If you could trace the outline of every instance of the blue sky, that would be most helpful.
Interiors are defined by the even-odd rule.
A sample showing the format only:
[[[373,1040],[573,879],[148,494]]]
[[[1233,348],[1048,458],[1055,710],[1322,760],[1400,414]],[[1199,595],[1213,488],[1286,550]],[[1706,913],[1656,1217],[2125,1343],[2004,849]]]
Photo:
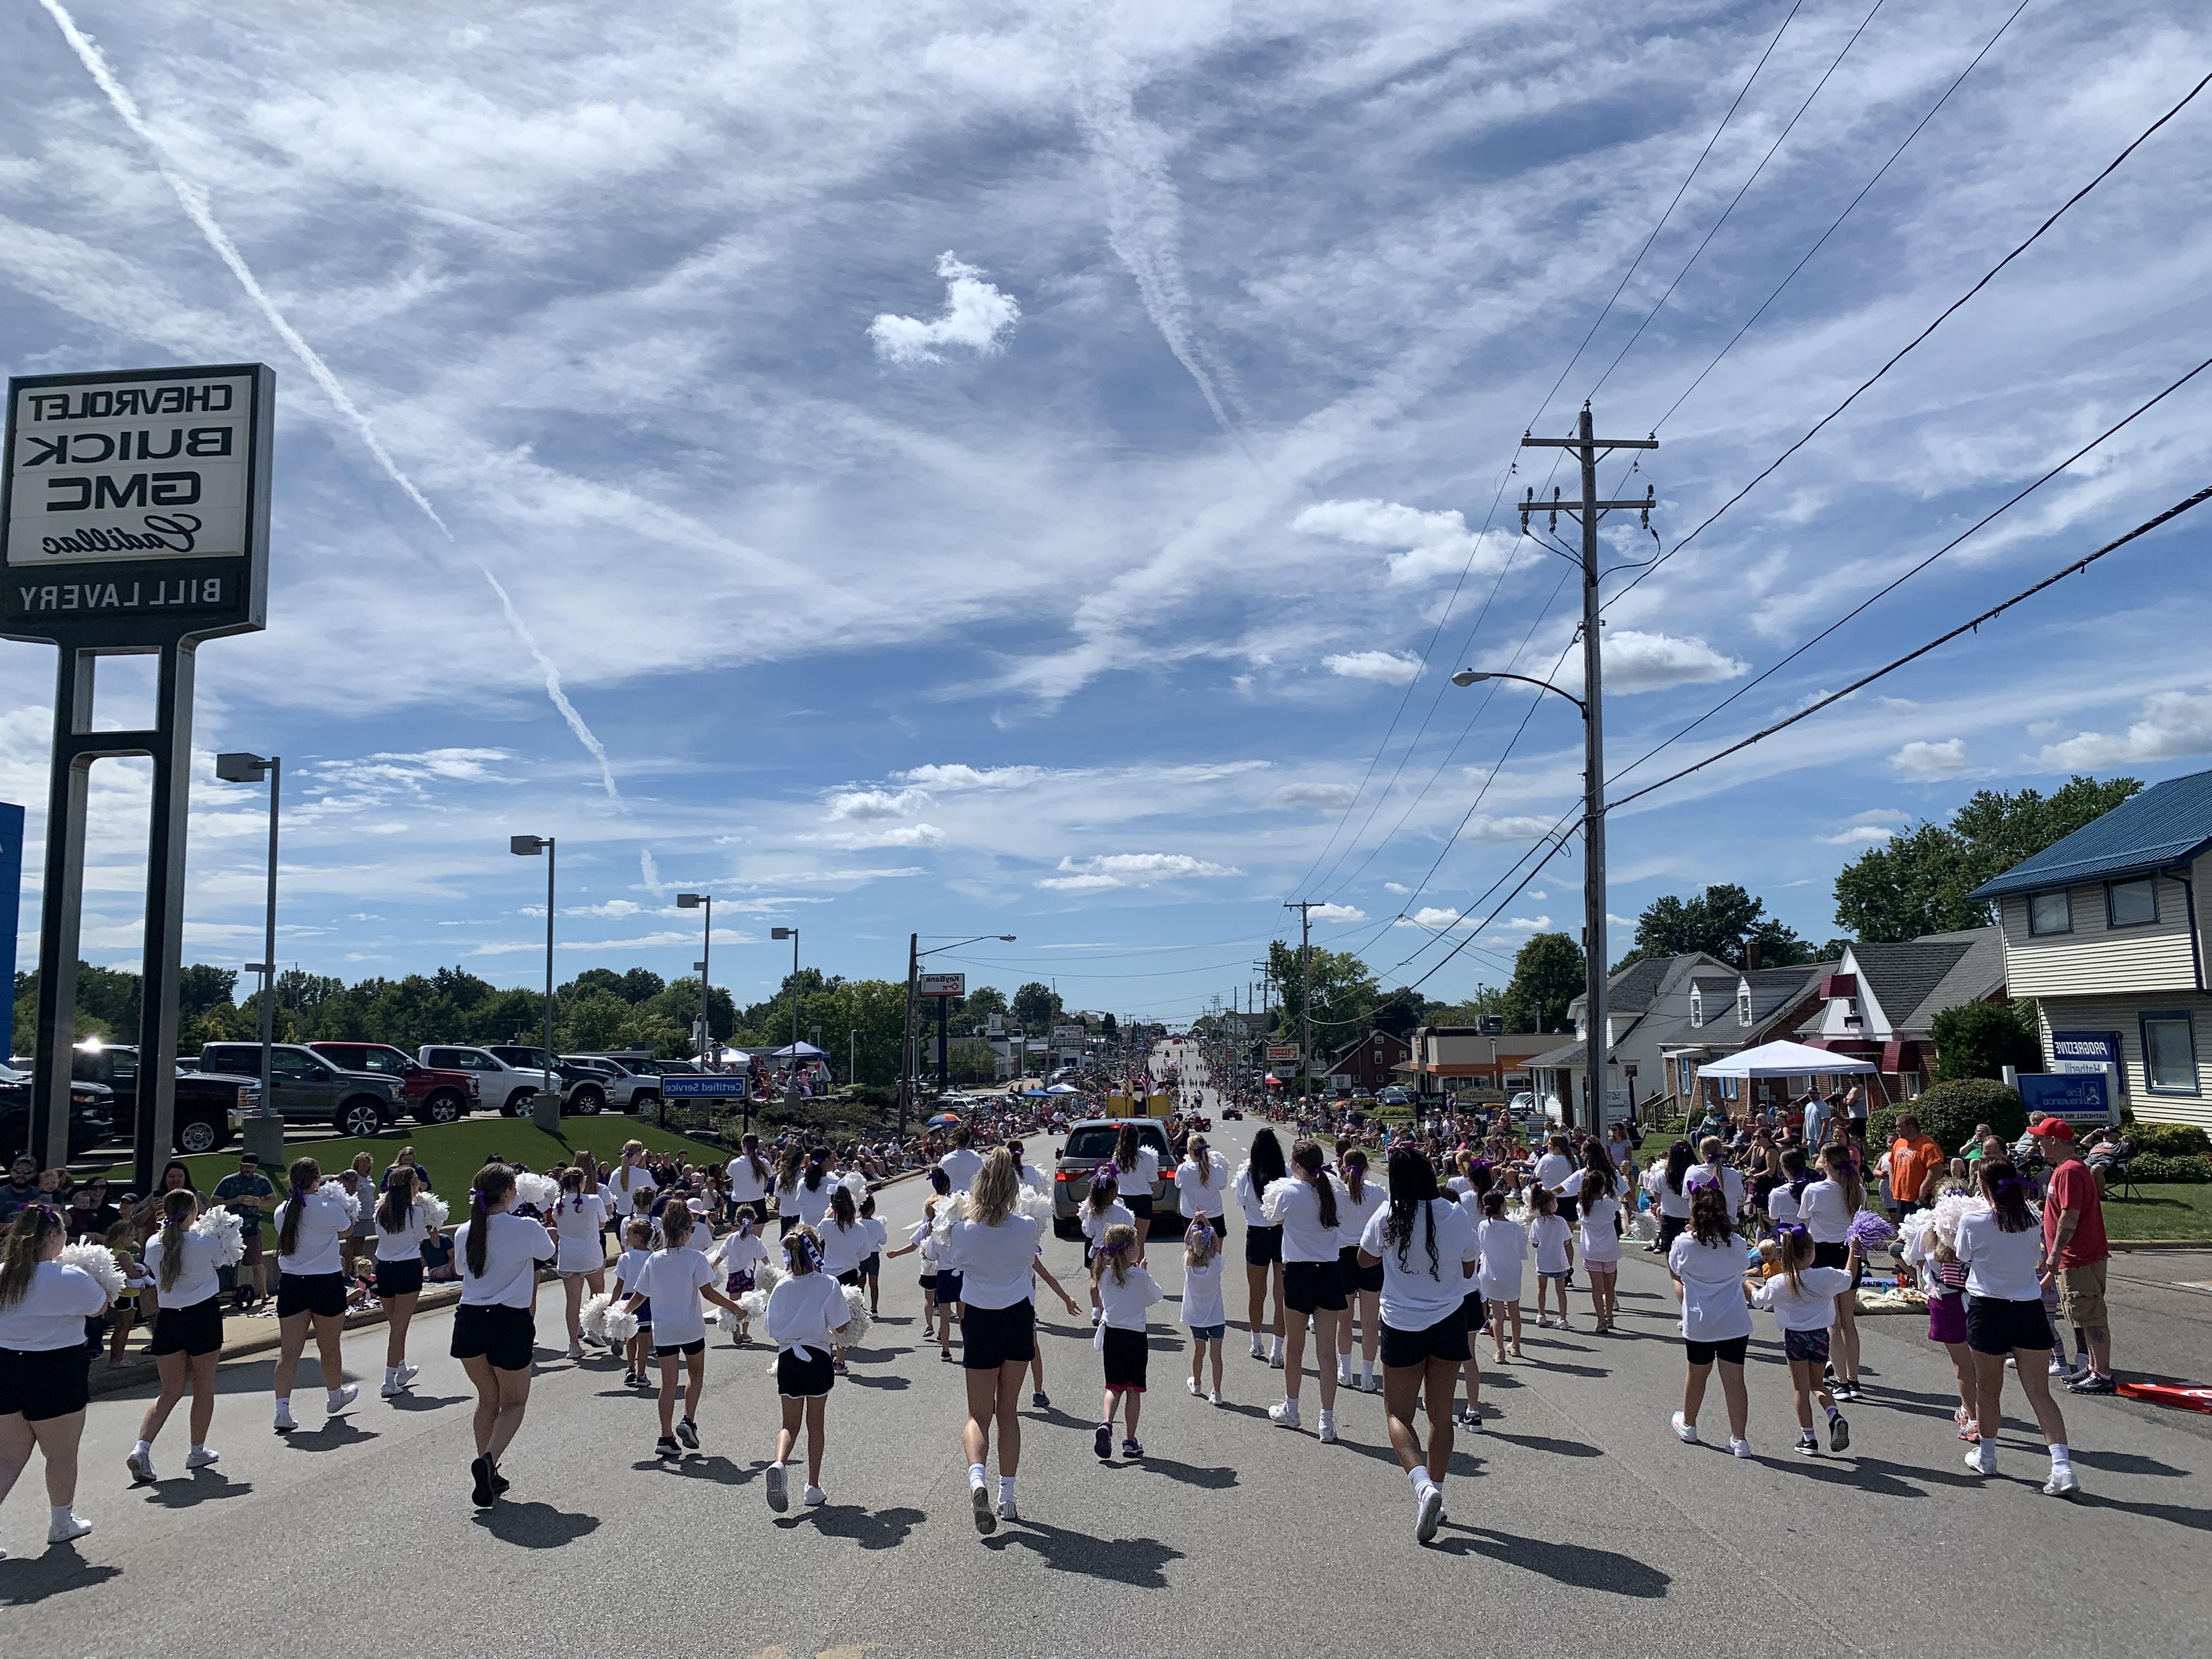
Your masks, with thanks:
[[[744,1001],[770,990],[789,959],[769,927],[797,921],[805,959],[836,973],[897,976],[906,934],[1018,933],[967,958],[976,979],[1054,978],[1069,1003],[1176,1019],[1244,984],[1292,896],[1328,901],[1316,936],[1412,978],[1465,934],[1459,916],[1576,798],[1581,735],[1571,709],[1449,687],[1461,664],[1572,676],[1572,583],[1492,502],[1550,473],[1506,474],[1524,425],[1557,434],[1592,391],[1601,432],[1649,431],[2014,9],[2015,0],[1804,0],[1708,156],[1690,173],[1789,8],[1680,1],[1604,12],[1559,3],[696,6],[646,18],[576,5],[286,9],[83,0],[69,9],[144,130],[134,131],[43,0],[0,18],[0,343],[9,373],[260,359],[281,386],[270,629],[202,650],[187,956],[232,964],[259,955],[260,797],[212,779],[217,748],[282,751],[289,771],[281,959],[349,977],[459,963],[503,983],[541,975],[543,867],[507,855],[514,830],[561,838],[560,964],[690,969],[699,933],[677,889],[717,893],[715,975]],[[2187,111],[1849,413],[1607,615],[1608,747],[1616,768],[1693,717],[2204,356],[2210,97]],[[1735,879],[1808,936],[1832,933],[1831,879],[1856,850],[1986,786],[2046,787],[2074,769],[2169,776],[2212,752],[2201,526],[2186,521],[1909,672],[1613,820],[1609,910]],[[2032,3],[1846,223],[1664,424],[1644,469],[1669,545],[1779,453],[2212,67],[2212,21],[2197,5]],[[1668,752],[1691,757],[1808,700],[2197,488],[2212,385],[2187,389]],[[109,762],[98,772],[84,954],[132,963],[143,890],[143,775]],[[47,648],[0,644],[0,793],[34,810],[22,950],[32,959],[52,665]],[[1498,981],[1530,930],[1578,924],[1581,865],[1551,865],[1425,990],[1450,997]],[[179,202],[194,189],[267,298],[258,304]],[[1831,66],[1830,79],[1694,263],[1691,254]],[[1611,562],[1653,550],[1626,520],[1608,527]],[[269,310],[328,367],[319,386]]]

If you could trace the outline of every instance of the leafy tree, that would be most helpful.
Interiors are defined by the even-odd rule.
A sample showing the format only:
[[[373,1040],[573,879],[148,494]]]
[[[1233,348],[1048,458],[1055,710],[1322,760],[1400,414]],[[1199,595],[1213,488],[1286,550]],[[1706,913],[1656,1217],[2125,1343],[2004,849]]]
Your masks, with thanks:
[[[1109,1041],[1115,1041],[1118,1036],[1117,1022],[1114,1014],[1109,1012],[1103,1014],[1101,1030],[1103,1036]]]
[[[1475,993],[1470,997],[1455,1004],[1431,1003],[1424,1023],[1433,1025],[1475,1025],[1484,1015],[1504,1015],[1506,994],[1504,990],[1484,984],[1478,984]]]
[[[1310,998],[1312,1012],[1312,1043],[1316,1054],[1324,1054],[1369,1029],[1383,999],[1371,971],[1358,956],[1314,947],[1305,952],[1307,959],[1301,972],[1300,947],[1276,941],[1270,947],[1270,974],[1280,988],[1282,1031],[1293,1041],[1303,1038],[1303,1012]]]
[[[1966,898],[1973,889],[2110,811],[2141,789],[2139,780],[2124,776],[2103,781],[2079,774],[2047,798],[2031,787],[2014,793],[1979,790],[1943,824],[1924,821],[1844,866],[1834,883],[1837,921],[1863,940],[1885,943],[1985,926],[1992,920],[1990,906]]]
[[[1568,1004],[1585,990],[1586,959],[1583,950],[1569,934],[1556,933],[1534,935],[1517,952],[1513,977],[1502,998],[1502,1009],[1510,1031],[1536,1033],[1569,1031]]]
[[[2020,1072],[2037,1073],[2043,1069],[2035,1006],[2031,1002],[1983,1001],[1956,1006],[1940,1012],[1931,1022],[1930,1034],[1938,1051],[1938,1079],[2000,1079],[2006,1065]]]
[[[1614,964],[1614,971],[1640,959],[1698,952],[1711,954],[1740,969],[1747,965],[1746,941],[1759,941],[1762,966],[1789,966],[1814,960],[1813,947],[1778,920],[1764,915],[1764,902],[1735,884],[1709,885],[1702,895],[1685,899],[1668,895],[1654,901],[1639,916],[1632,949]]]
[[[994,986],[976,987],[951,1012],[962,1017],[973,1030],[987,1027],[989,1016],[995,1013],[1004,1018],[1009,1014],[1009,1005],[1006,995]]]
[[[1014,1022],[1029,1036],[1048,1031],[1060,1014],[1063,1006],[1058,994],[1047,984],[1032,981],[1018,988],[1010,1006]]]

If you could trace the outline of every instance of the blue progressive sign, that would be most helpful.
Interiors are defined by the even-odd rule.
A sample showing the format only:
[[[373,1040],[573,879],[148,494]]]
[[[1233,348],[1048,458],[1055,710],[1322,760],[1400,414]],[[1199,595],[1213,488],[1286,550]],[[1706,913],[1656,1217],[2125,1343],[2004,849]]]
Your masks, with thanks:
[[[2026,1108],[2072,1121],[2110,1121],[2112,1113],[2107,1093],[2107,1079],[2102,1072],[2070,1074],[2020,1074],[2017,1085]]]
[[[2106,1065],[2118,1066],[2123,1062],[2118,1033],[2110,1031],[2053,1030],[2052,1036],[2054,1070],[2067,1073],[2080,1068],[2094,1068]]]
[[[749,1092],[750,1079],[743,1075],[669,1074],[660,1079],[660,1094],[666,1099],[698,1098],[742,1098]]]

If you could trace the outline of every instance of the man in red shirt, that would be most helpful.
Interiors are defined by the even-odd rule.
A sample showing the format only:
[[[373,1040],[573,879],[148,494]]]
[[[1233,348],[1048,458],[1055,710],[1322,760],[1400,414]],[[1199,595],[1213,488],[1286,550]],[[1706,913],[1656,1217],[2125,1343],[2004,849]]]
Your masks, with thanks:
[[[2069,1385],[2077,1394],[2110,1394],[2115,1391],[2106,1296],[2109,1249],[2095,1175],[2080,1157],[2071,1127],[2063,1120],[2051,1116],[2030,1127],[2027,1133],[2039,1141],[2052,1173],[2047,1184],[2043,1224],[2046,1261],[2042,1277],[2057,1275],[2064,1316],[2075,1329],[2078,1346],[2087,1354],[2087,1372]]]

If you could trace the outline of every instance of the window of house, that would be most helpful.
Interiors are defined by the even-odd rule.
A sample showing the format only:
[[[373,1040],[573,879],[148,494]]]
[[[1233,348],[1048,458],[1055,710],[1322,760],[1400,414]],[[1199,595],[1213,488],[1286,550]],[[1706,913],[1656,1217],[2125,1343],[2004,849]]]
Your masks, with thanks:
[[[2191,1021],[2188,1012],[2144,1014],[2141,1021],[2146,1085],[2154,1092],[2196,1095],[2199,1092]]]
[[[2108,927],[2118,927],[2154,923],[2158,920],[2155,878],[2147,878],[2107,884]]]
[[[1705,1023],[1702,989],[1693,985],[1690,998],[1691,1020],[1693,1028],[1701,1028]]]
[[[1753,1024],[1752,1000],[1749,990],[1747,987],[1739,989],[1737,999],[1737,1018],[1740,1025],[1747,1029]]]
[[[2032,935],[2066,934],[2071,933],[2070,891],[2031,894],[2028,903],[2029,929]]]
[[[1677,1059],[1677,1095],[1686,1097],[1692,1093],[1693,1077],[1693,1062],[1687,1058]]]

